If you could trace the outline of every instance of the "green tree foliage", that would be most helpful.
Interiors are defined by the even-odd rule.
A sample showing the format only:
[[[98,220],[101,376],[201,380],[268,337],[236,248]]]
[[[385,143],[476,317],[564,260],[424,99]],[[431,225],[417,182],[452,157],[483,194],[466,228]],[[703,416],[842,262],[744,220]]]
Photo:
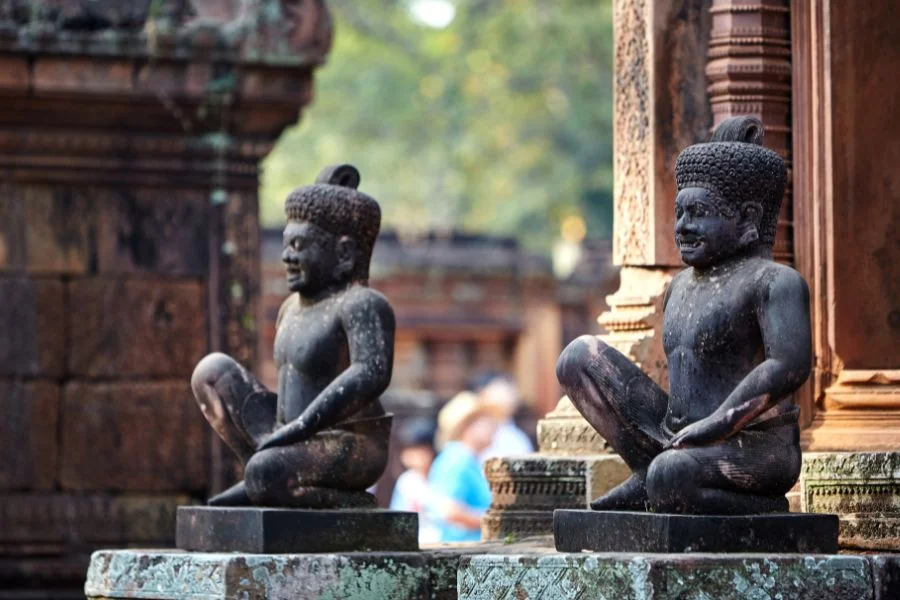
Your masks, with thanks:
[[[404,231],[454,228],[518,236],[527,247],[548,251],[564,217],[575,214],[585,219],[590,237],[609,237],[612,224],[612,2],[592,0],[456,0],[456,18],[444,29],[431,28],[411,18],[410,0],[330,0],[336,27],[335,44],[328,62],[317,74],[316,98],[299,125],[287,131],[265,163],[261,196],[264,223],[281,223],[281,205],[286,194],[296,186],[311,182],[322,165],[345,161],[357,165],[363,176],[361,188],[382,203],[385,225]]]

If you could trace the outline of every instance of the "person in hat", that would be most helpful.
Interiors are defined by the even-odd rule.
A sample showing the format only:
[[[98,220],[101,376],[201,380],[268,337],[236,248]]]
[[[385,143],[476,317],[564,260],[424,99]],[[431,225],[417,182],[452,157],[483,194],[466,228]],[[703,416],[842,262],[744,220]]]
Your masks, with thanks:
[[[429,475],[429,486],[437,498],[430,511],[439,534],[439,542],[478,542],[481,538],[481,519],[491,502],[491,493],[478,457],[491,443],[498,427],[498,418],[491,406],[481,401],[476,394],[466,391],[457,395],[443,407],[438,416],[438,435],[443,445],[431,468]]]

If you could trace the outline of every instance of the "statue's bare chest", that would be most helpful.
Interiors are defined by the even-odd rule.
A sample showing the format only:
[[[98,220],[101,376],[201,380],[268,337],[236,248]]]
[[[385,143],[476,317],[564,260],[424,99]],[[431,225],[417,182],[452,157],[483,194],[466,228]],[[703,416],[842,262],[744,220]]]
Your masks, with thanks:
[[[329,302],[306,308],[296,306],[288,307],[275,334],[274,357],[276,365],[279,370],[287,366],[298,372],[317,375],[332,374],[338,371],[346,361],[347,351],[346,339],[333,303]]]
[[[754,348],[759,345],[760,333],[751,289],[747,287],[743,277],[733,275],[696,280],[687,277],[673,285],[664,315],[663,332],[663,344],[667,356],[686,351],[699,358],[707,358],[713,360],[731,358],[722,354],[744,353],[750,347]]]

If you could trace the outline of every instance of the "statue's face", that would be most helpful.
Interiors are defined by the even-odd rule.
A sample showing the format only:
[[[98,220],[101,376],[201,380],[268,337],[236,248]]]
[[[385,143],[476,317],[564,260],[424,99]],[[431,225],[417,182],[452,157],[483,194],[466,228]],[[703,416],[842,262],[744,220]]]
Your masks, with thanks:
[[[685,188],[676,196],[676,212],[675,239],[683,262],[691,266],[703,268],[715,265],[737,251],[740,246],[740,218],[737,211],[731,216],[724,214],[713,204],[706,189],[702,188]]]
[[[334,283],[339,258],[336,251],[336,240],[334,235],[308,222],[290,222],[286,225],[283,235],[284,249],[281,258],[285,265],[288,287],[293,292],[298,292],[303,296],[314,297]]]

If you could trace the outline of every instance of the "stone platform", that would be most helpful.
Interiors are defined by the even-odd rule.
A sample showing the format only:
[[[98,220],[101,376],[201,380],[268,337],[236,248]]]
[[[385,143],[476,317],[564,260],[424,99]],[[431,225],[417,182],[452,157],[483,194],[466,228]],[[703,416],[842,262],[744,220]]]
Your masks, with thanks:
[[[245,555],[229,553],[189,553],[174,551],[126,551],[100,551],[93,555],[85,586],[85,595],[90,599],[215,600],[230,600],[239,598],[247,600],[424,600],[429,598],[431,574],[426,556],[420,553],[382,553]]]
[[[900,597],[900,555],[875,556],[746,554],[740,555],[684,554],[555,554],[545,555],[528,553],[517,555],[478,555],[461,558],[458,576],[458,600],[585,600],[589,599],[618,600],[894,600]]]
[[[514,544],[447,544],[424,549],[418,552],[386,552],[323,554],[255,554],[187,552],[167,550],[104,550],[93,554],[84,589],[87,598],[102,600],[432,600],[456,600],[458,567],[461,557],[485,553],[546,555],[553,552],[551,538],[544,537],[521,541]]]
[[[820,553],[829,554],[838,552],[838,517],[834,515],[793,514],[789,513],[739,516],[686,515],[582,510],[557,510],[554,514],[554,534],[556,549],[565,552],[579,552],[584,550],[606,552],[676,553],[685,552],[748,553],[755,552],[778,553]]]
[[[265,508],[257,507],[237,508],[192,506],[178,508],[176,527],[176,546],[181,550],[204,552],[237,552],[267,554],[288,553],[375,552],[408,552],[418,550],[418,517],[416,513],[375,509],[355,509],[325,510]]]

